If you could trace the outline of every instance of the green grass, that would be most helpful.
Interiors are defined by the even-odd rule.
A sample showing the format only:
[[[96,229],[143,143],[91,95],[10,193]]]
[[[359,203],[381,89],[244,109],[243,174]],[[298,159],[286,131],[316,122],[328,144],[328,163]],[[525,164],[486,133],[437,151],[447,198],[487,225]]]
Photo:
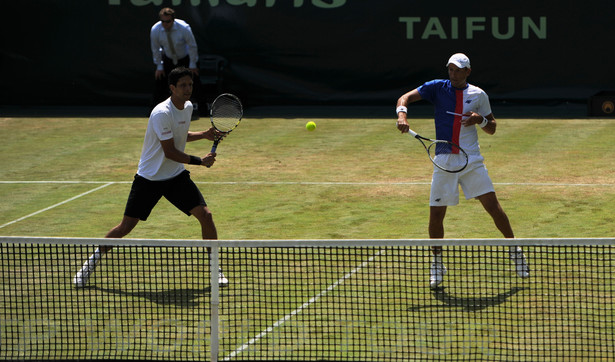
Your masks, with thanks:
[[[385,278],[368,285],[353,285],[350,280],[261,340],[253,349],[274,350],[283,358],[291,358],[311,344],[315,360],[334,349],[337,356],[359,359],[367,353],[348,346],[345,331],[358,332],[365,349],[370,347],[376,359],[386,359],[390,350],[420,357],[498,359],[494,351],[522,351],[521,360],[549,359],[582,358],[608,358],[613,348],[613,284],[595,277],[610,274],[613,267],[612,246],[607,255],[559,256],[549,268],[541,258],[548,253],[538,248],[527,249],[534,261],[533,277],[522,281],[513,276],[507,259],[482,263],[481,252],[448,251],[447,290],[432,293],[426,286],[428,251],[414,248],[387,265],[380,257],[365,267],[365,274]],[[430,164],[420,143],[396,132],[392,119],[316,119],[317,131],[306,132],[304,119],[250,119],[250,115],[219,147],[218,162],[211,168],[188,166],[214,214],[220,239],[344,239],[427,238]],[[89,330],[88,349],[95,352],[104,347],[128,353],[138,340],[148,346],[148,358],[207,358],[209,323],[207,318],[209,295],[207,276],[185,274],[185,266],[151,256],[142,261],[148,273],[137,273],[117,261],[134,250],[116,249],[89,290],[73,290],[69,279],[92,250],[68,250],[65,260],[46,260],[44,254],[34,251],[35,267],[11,261],[7,248],[2,253],[2,293],[9,298],[0,301],[6,311],[14,297],[31,306],[31,318],[19,317],[4,324],[4,338],[10,328],[21,329],[24,337],[17,342],[23,357],[42,342],[67,343],[77,339],[66,325],[74,323]],[[120,221],[141,150],[146,118],[0,118],[0,128],[5,136],[0,148],[0,235],[79,237],[100,237]],[[615,237],[615,152],[611,146],[615,129],[615,120],[499,119],[496,136],[480,135],[482,151],[499,198],[510,219],[517,237]],[[222,293],[222,329],[238,323],[240,332],[224,341],[223,352],[229,353],[317,294],[378,251],[370,248],[363,255],[321,255],[312,260],[301,254],[274,261],[264,254],[243,260],[239,250],[224,250],[222,263],[234,283]],[[136,238],[199,239],[198,223],[162,199],[147,222],[140,223],[130,236]],[[447,238],[497,238],[501,236],[477,200],[464,200],[448,210],[445,224]],[[281,276],[289,279],[326,270],[334,272],[296,287],[285,283]],[[560,341],[590,339],[590,352],[557,348]],[[359,303],[365,295],[376,299],[384,295],[391,299],[386,313],[378,306]],[[189,154],[206,154],[211,145],[207,141],[188,143]],[[414,120],[413,129],[425,135],[433,134],[431,120]],[[175,336],[190,344],[188,354],[173,355]],[[122,327],[122,317],[145,315],[137,322]],[[456,263],[460,256],[478,258],[473,264]],[[361,313],[349,308],[336,312],[338,303],[353,304]],[[207,126],[206,119],[193,123],[195,131]],[[392,330],[396,340],[387,342],[381,337]],[[178,275],[190,275],[191,283],[178,282]],[[18,282],[25,271],[31,273],[21,287]],[[73,321],[57,317],[56,311],[64,311]],[[274,286],[283,288],[283,294],[273,294]],[[240,284],[238,276],[254,284]],[[302,339],[308,331],[313,338]]]
[[[221,239],[344,238],[424,238],[427,234],[428,198],[431,167],[419,143],[395,131],[391,120],[337,119],[317,119],[318,129],[307,133],[302,119],[248,119],[221,145],[217,164],[210,169],[188,166],[213,211]],[[610,207],[615,201],[615,152],[610,146],[615,129],[614,120],[521,120],[501,119],[495,136],[481,135],[481,146],[499,197],[510,218],[518,237],[597,237],[615,235],[615,228]],[[100,237],[120,220],[139,156],[147,119],[0,118],[0,126],[4,134],[10,134],[0,146],[0,181],[108,181],[114,184],[58,207],[0,229],[3,235]],[[0,184],[0,225],[101,186],[97,184],[16,184]],[[196,221],[186,217],[163,200],[154,211],[150,220],[138,226],[131,236],[147,238],[199,238]],[[462,200],[460,206],[449,209],[445,225],[447,238],[500,237],[491,223],[474,221],[474,216],[483,213],[477,202]],[[208,141],[189,143],[187,152],[204,155],[211,146]],[[413,127],[426,134],[432,133],[430,120],[418,120]],[[207,126],[207,121],[194,122],[195,130]],[[300,184],[327,182],[332,184]]]

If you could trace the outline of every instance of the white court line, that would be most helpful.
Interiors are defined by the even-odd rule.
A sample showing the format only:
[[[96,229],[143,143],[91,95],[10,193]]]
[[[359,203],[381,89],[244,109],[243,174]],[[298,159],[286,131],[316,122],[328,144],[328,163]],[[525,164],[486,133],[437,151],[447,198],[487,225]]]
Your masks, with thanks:
[[[4,181],[0,180],[0,184],[96,184],[117,183],[112,181],[56,181],[52,180],[34,181],[22,180],[24,181]],[[120,183],[129,183],[127,181]]]
[[[16,223],[25,219],[36,215],[49,210],[67,203],[72,201],[76,199],[94,192],[113,184],[113,182],[110,182],[96,188],[75,196],[56,204],[22,217],[4,224],[0,225],[0,229],[12,224]]]
[[[384,186],[407,185],[430,185],[431,181],[407,182],[310,182],[304,181],[288,182],[280,181],[281,182],[262,181],[194,181],[198,184],[241,185],[328,185],[371,186]],[[550,186],[573,187],[611,187],[615,186],[615,183],[597,183],[593,184],[589,183],[514,183],[494,182],[494,185],[509,186]]]
[[[288,181],[200,181],[192,180],[197,184],[226,185],[315,185],[334,186],[338,185],[342,186],[346,185],[351,186],[366,186],[425,185],[430,185],[431,181],[405,182],[348,182]],[[494,182],[494,185],[506,186],[559,187],[614,187],[615,183],[560,183],[552,182],[536,183],[530,182],[524,183],[498,182]],[[51,180],[47,181],[4,181],[0,180],[0,184],[131,184],[133,181],[55,181]]]
[[[194,182],[198,184],[223,185],[296,185],[349,186],[381,186],[414,185],[430,185],[430,182],[320,182],[298,181],[197,181]],[[0,226],[0,229],[17,222],[64,204],[113,184],[129,184],[133,181],[56,181],[52,180],[34,181],[16,181],[0,180],[0,184],[103,184],[103,185],[87,192],[76,196],[57,204],[9,222]],[[594,184],[584,183],[494,183],[494,185],[509,186],[554,187],[614,187],[615,183],[598,183]]]
[[[384,250],[380,250],[368,259],[338,280],[293,311],[277,321],[273,325],[269,327],[225,357],[223,361],[228,361],[242,352],[274,330],[296,315],[300,313],[305,309],[341,284],[367,265],[367,264],[372,262],[376,257],[384,253]]]

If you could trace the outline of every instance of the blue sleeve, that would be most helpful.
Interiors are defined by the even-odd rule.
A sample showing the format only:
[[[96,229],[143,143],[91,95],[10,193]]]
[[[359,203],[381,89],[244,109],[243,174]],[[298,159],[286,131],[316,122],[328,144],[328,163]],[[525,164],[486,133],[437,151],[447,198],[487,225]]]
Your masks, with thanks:
[[[427,82],[422,85],[419,87],[417,89],[422,98],[432,103],[434,102],[437,86],[436,86],[439,81],[437,80],[434,80]]]

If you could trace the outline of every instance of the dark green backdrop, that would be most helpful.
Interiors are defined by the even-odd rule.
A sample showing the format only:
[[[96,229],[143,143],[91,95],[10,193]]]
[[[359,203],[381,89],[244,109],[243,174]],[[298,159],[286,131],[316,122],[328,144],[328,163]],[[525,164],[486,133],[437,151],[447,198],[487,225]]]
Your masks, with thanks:
[[[494,100],[584,100],[599,91],[615,88],[613,65],[615,26],[615,2],[608,0],[568,1],[497,1],[325,0],[4,0],[3,31],[1,51],[2,81],[0,105],[147,105],[152,91],[154,68],[149,47],[149,30],[156,21],[159,9],[167,5],[176,9],[177,17],[190,23],[202,53],[221,54],[230,61],[225,74],[225,90],[237,93],[249,104],[393,104],[400,94],[430,79],[446,77],[445,62],[452,53],[461,51],[469,55],[473,66],[471,82],[485,89]]]

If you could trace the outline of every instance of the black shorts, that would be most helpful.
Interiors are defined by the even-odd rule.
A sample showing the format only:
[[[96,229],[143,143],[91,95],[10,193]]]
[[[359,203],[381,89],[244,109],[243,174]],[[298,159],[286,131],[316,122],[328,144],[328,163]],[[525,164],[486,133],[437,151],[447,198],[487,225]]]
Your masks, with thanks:
[[[190,178],[190,172],[186,170],[172,179],[161,181],[150,181],[139,175],[135,175],[124,213],[125,216],[137,218],[146,221],[152,210],[159,200],[163,196],[177,208],[189,216],[191,215],[190,210],[197,206],[201,205],[206,206],[206,203],[199,189]]]

